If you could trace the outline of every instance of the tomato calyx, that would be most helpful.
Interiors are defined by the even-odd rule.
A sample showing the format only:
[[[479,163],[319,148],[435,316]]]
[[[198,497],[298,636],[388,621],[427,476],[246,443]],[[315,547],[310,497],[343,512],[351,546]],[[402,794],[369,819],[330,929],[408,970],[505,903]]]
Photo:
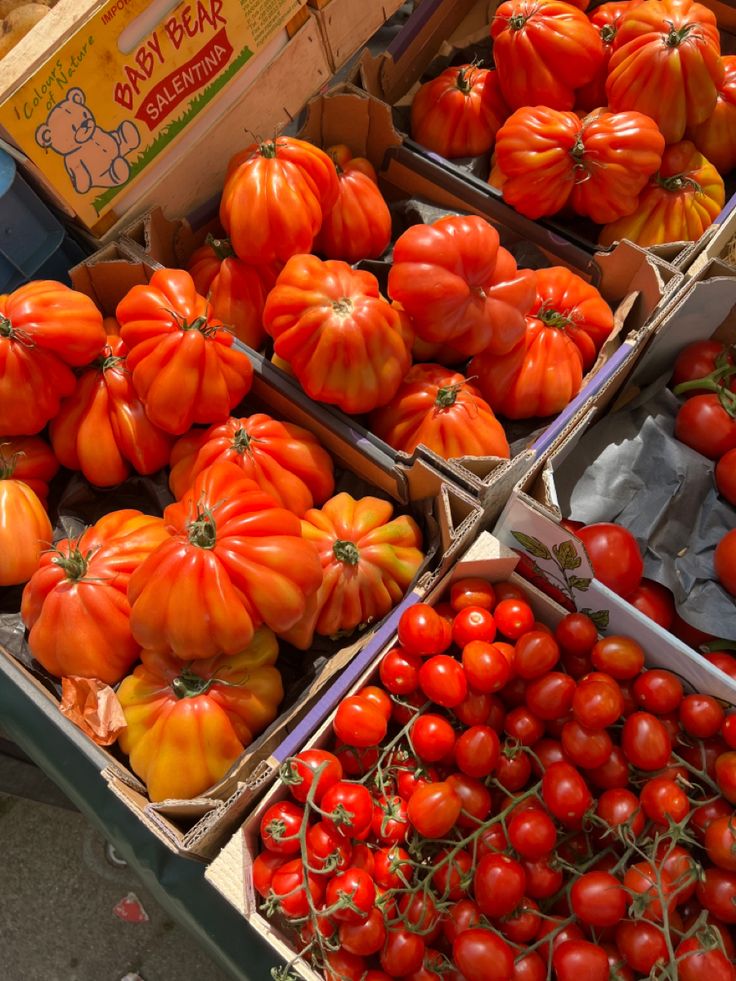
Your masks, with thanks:
[[[197,674],[187,665],[183,669],[180,675],[173,679],[170,686],[178,699],[201,696],[205,694],[215,685],[230,687],[240,687],[240,684],[219,679],[214,675],[209,678],[204,678]]]
[[[607,45],[611,45],[614,41],[618,31],[616,25],[612,24],[603,24],[599,31],[602,42]]]
[[[277,140],[272,140],[258,144],[258,151],[265,159],[272,159],[277,157]]]
[[[241,455],[250,451],[251,443],[259,441],[251,436],[244,428],[240,427],[234,432],[231,446],[232,450]]]
[[[671,193],[679,193],[685,190],[691,189],[696,193],[702,193],[703,189],[701,185],[691,177],[686,174],[680,173],[668,177],[656,176],[656,182],[662,189]]]
[[[459,69],[456,81],[457,88],[464,94],[467,95],[471,92],[476,78],[476,70],[478,66],[476,61]]]
[[[527,16],[520,14],[516,14],[508,19],[508,29],[512,31],[518,31],[523,29],[527,21]]]
[[[189,542],[194,546],[205,549],[211,549],[215,547],[217,539],[217,528],[213,513],[210,509],[201,510],[198,508],[196,517],[187,526],[187,533]]]
[[[17,451],[8,455],[4,449],[12,444],[6,443],[0,443],[0,480],[7,480],[12,478],[18,463],[19,458],[25,455],[22,451]]]
[[[26,347],[31,348],[35,346],[34,342],[30,334],[26,331],[15,328],[10,319],[0,314],[0,339],[8,339],[16,341]]]
[[[120,355],[114,355],[108,345],[103,350],[102,354],[94,361],[92,366],[98,371],[103,373],[116,368],[120,365],[125,363],[125,357]]]
[[[543,304],[537,312],[531,316],[541,321],[544,326],[555,329],[564,330],[574,325],[573,319],[555,309]]]
[[[355,565],[359,562],[360,556],[359,550],[355,543],[350,541],[337,539],[333,544],[333,554],[337,560],[347,565]]]
[[[204,243],[210,247],[218,259],[224,260],[236,255],[228,238],[219,239],[214,237],[212,234],[208,234]]]
[[[577,166],[582,166],[582,159],[585,153],[585,147],[582,136],[582,131],[577,134],[574,144],[569,151],[570,156],[576,161]]]
[[[435,405],[441,409],[449,408],[455,404],[462,385],[461,383],[441,387],[437,390],[437,394],[435,400]]]
[[[76,582],[83,580],[87,571],[91,552],[84,554],[77,548],[73,548],[66,554],[59,552],[52,561],[56,565],[63,570],[67,579]]]
[[[697,27],[694,23],[686,24],[677,29],[673,22],[668,21],[667,23],[669,30],[664,40],[665,46],[670,47],[677,47],[690,37]],[[693,35],[694,40],[698,35]]]
[[[6,317],[0,315],[0,337],[11,337],[13,333],[13,327],[11,321]]]

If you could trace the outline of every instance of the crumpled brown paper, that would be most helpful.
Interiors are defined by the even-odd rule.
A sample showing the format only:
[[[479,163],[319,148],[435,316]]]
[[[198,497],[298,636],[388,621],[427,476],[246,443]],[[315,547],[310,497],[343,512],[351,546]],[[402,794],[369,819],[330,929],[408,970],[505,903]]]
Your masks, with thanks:
[[[113,689],[97,679],[74,676],[62,678],[62,693],[60,711],[97,744],[103,746],[111,745],[127,725],[121,705]]]

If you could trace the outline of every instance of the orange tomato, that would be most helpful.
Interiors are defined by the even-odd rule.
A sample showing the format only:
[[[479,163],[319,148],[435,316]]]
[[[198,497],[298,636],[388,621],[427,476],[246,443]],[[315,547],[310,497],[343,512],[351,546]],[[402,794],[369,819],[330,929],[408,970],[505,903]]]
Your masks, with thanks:
[[[18,585],[29,580],[38,567],[44,550],[50,547],[52,536],[52,528],[47,514],[39,498],[29,486],[20,480],[3,478],[0,470],[0,586]]]

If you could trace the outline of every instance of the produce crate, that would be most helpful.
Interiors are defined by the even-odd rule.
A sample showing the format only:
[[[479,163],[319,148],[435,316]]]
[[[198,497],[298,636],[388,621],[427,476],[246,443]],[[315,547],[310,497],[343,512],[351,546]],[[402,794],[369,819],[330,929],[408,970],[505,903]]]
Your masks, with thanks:
[[[713,491],[712,462],[670,438],[674,423],[675,399],[664,391],[676,354],[689,343],[713,337],[727,343],[736,342],[736,270],[712,258],[703,270],[673,299],[659,328],[609,415],[602,418],[602,407],[592,402],[582,408],[546,455],[515,487],[493,531],[497,538],[525,554],[530,572],[558,590],[576,607],[594,611],[609,632],[634,635],[647,650],[666,652],[667,657],[700,656],[596,580],[583,547],[578,543],[579,566],[563,569],[556,547],[570,540],[570,533],[558,524],[562,516],[587,521],[612,520],[627,527],[638,538],[645,560],[645,574],[675,589],[678,612],[692,627],[736,641],[736,615],[732,599],[714,583],[699,577],[677,597],[676,582],[689,583],[711,558],[722,525],[736,527],[736,513]],[[709,691],[734,702],[736,681],[701,659],[701,664],[718,685]],[[650,535],[656,538],[648,555],[645,551]],[[637,412],[628,422],[627,411]],[[686,564],[675,574],[680,561]]]
[[[310,6],[315,8],[330,66],[333,72],[337,72],[365,43],[403,4],[405,0],[383,0],[367,3],[363,0],[308,0]]]
[[[249,804],[274,773],[272,760],[283,754],[282,743],[290,744],[289,734],[308,709],[327,688],[338,697],[345,689],[351,662],[359,651],[367,664],[395,629],[395,612],[361,632],[308,653],[298,652],[282,657],[290,677],[284,676],[287,695],[279,718],[253,742],[227,776],[200,798],[190,801],[149,802],[144,787],[119,756],[105,750],[109,764],[104,774],[113,792],[125,802],[133,814],[173,850],[192,857],[210,857],[247,810]],[[408,505],[408,492],[403,471],[383,471],[362,449],[325,426],[318,418],[314,418],[269,383],[268,364],[256,361],[253,388],[243,404],[243,413],[262,410],[311,430],[333,456],[340,475],[351,484],[348,489],[359,495],[379,492],[411,512],[421,525],[427,558],[401,606],[413,603],[425,593],[427,578],[445,571],[473,538],[481,514],[476,503],[423,461],[416,462],[416,478],[425,487],[424,500]],[[133,285],[149,281],[152,267],[127,259],[114,244],[71,272],[73,285],[93,298],[106,315],[113,313],[118,302]],[[54,704],[58,696],[35,677],[34,684]],[[113,493],[108,491],[111,511],[118,505]]]
[[[481,215],[495,225],[506,248],[522,250],[519,265],[566,265],[598,287],[615,312],[616,328],[584,382],[582,390],[558,418],[538,421],[514,434],[516,452],[511,461],[478,457],[446,461],[423,447],[410,456],[392,449],[368,430],[359,417],[349,417],[334,407],[320,406],[308,399],[294,379],[278,370],[273,382],[310,411],[324,412],[343,437],[373,448],[382,458],[411,472],[413,460],[422,458],[480,499],[486,508],[499,510],[516,480],[559,434],[580,406],[606,383],[609,394],[625,379],[650,331],[654,328],[665,301],[679,286],[683,278],[671,265],[628,241],[610,251],[591,256],[574,246],[561,241],[501,203],[479,192],[435,162],[421,158],[402,146],[385,105],[348,85],[311,101],[301,137],[323,146],[346,142],[357,155],[367,155],[379,170],[379,183],[386,198],[395,202],[409,198],[424,200],[447,213],[468,212]],[[213,212],[195,216],[202,224],[193,232],[195,222],[171,221],[156,213],[132,225],[121,238],[121,247],[140,257],[146,256],[165,265],[182,265],[213,226]],[[366,262],[366,267],[380,273],[380,265]],[[533,247],[530,262],[523,261],[529,246]]]
[[[291,961],[297,952],[279,929],[277,920],[269,921],[260,911],[260,899],[252,888],[252,863],[260,849],[259,826],[262,815],[269,806],[288,796],[288,788],[279,781],[272,786],[268,793],[206,870],[205,876],[285,961]],[[452,582],[463,577],[479,577],[495,582],[508,580],[522,587],[538,621],[554,627],[567,612],[553,600],[521,578],[514,570],[517,564],[517,556],[489,533],[484,531],[444,578],[435,582],[424,600],[432,605],[441,599]],[[648,644],[632,630],[630,634],[644,644],[647,668],[663,667],[675,672],[695,691],[715,693],[732,703],[736,701],[736,684],[725,694],[719,683],[718,672],[685,648],[681,651]],[[313,717],[307,717],[294,735],[292,753],[306,748],[327,746],[333,738],[332,728],[333,714],[315,713]],[[321,976],[300,959],[290,969],[307,981],[319,981]],[[377,667],[369,665],[353,682],[351,692],[371,683],[376,675]],[[379,655],[398,644],[394,636]]]
[[[226,162],[219,157],[224,132],[279,132],[331,75],[319,20],[302,0],[208,0],[203,3],[143,0],[92,2],[61,1],[0,63],[0,136],[18,148],[26,159],[25,170],[63,210],[99,237],[114,236],[119,220],[125,223],[161,197],[163,188],[190,211],[213,193],[221,182]],[[89,117],[90,136],[81,149],[67,150],[63,128],[69,114]],[[286,27],[300,12],[307,20],[294,32]]]
[[[393,107],[398,127],[404,135],[409,133],[409,111],[413,97],[422,82],[434,77],[451,64],[459,64],[477,57],[487,66],[492,64],[492,43],[488,29],[501,0],[425,0],[382,53],[364,52],[352,79],[370,93]],[[490,167],[477,158],[461,161],[451,161],[422,147],[407,135],[405,144],[428,159],[440,162],[442,166],[461,178],[484,196],[492,200],[502,200],[501,192],[486,183]],[[539,219],[539,225],[590,253],[597,252],[598,226],[583,218],[568,220],[557,215]],[[732,5],[714,0],[704,0],[704,4],[715,12],[720,26],[723,54],[736,53],[736,22]],[[697,254],[700,243],[678,242],[649,249],[685,270]],[[736,205],[736,170],[726,177],[726,205],[713,224],[720,225]]]

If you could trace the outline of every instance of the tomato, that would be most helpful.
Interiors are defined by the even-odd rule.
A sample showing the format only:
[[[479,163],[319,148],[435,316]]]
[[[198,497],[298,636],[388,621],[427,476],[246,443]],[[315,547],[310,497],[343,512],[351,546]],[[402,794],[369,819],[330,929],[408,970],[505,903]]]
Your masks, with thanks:
[[[514,954],[508,944],[496,934],[490,930],[482,928],[475,928],[461,932],[453,943],[452,954],[453,961],[458,967],[466,981],[507,981],[512,975],[514,967]]]
[[[333,876],[335,870],[342,871],[354,864],[352,860],[353,849],[349,841],[335,831],[321,820],[309,827],[306,834],[306,845],[308,862],[313,875]]]
[[[283,634],[303,616],[309,599],[315,594],[323,575],[316,549],[304,539],[297,516],[279,507],[233,464],[221,461],[201,473],[179,503],[169,505],[163,514],[167,538],[133,574],[128,590],[132,633],[141,645],[157,650],[167,646],[182,660],[211,657],[220,652],[235,653],[247,645],[260,622]]]
[[[613,112],[598,107],[581,120],[576,113],[552,108],[547,104],[521,107],[509,117],[498,132],[495,159],[503,178],[502,193],[505,201],[531,219],[554,214],[569,205],[573,211],[600,224],[616,221],[636,210],[640,194],[653,174],[659,169],[666,142],[652,119],[639,112]]]
[[[592,680],[592,676],[585,676],[578,684],[573,697],[572,712],[575,719],[579,724],[587,729],[604,729],[614,724],[620,717],[623,711],[623,697],[619,687],[615,680],[610,684],[602,680]]]
[[[669,759],[672,747],[670,735],[661,721],[649,713],[640,711],[632,714],[625,720],[621,734],[621,746],[629,762],[640,769],[650,771],[663,768]]]
[[[101,314],[89,297],[60,283],[46,280],[28,282],[12,293],[0,295],[0,402],[3,408],[0,424],[0,436],[17,436],[37,433],[58,413],[61,400],[73,392],[77,381],[71,368],[85,366],[100,353],[106,341]]]
[[[482,694],[489,694],[504,689],[512,674],[512,669],[510,663],[498,646],[484,641],[477,640],[469,642],[463,649],[462,656],[462,664],[467,680],[473,691]]]
[[[507,735],[516,740],[523,746],[532,746],[541,739],[544,734],[544,724],[525,706],[518,706],[510,711],[506,716],[504,724],[504,729]]]
[[[736,749],[736,713],[732,713],[725,717],[721,727],[720,734],[724,741],[730,749]]]
[[[643,564],[638,545],[632,534],[621,526],[605,522],[585,526],[576,533],[582,542],[591,561],[596,578],[614,592],[625,598],[637,589],[642,578]]]
[[[561,868],[552,864],[550,856],[546,856],[533,862],[525,861],[523,865],[526,877],[526,889],[527,895],[538,900],[546,899],[556,894],[562,886],[564,881],[564,875]]]
[[[325,899],[328,907],[338,904],[338,908],[332,910],[330,916],[338,922],[353,923],[359,923],[367,919],[374,906],[375,898],[375,887],[370,875],[364,870],[352,867],[338,873],[327,883]],[[344,901],[351,900],[349,905]]]
[[[605,729],[588,730],[583,727],[575,720],[565,723],[562,732],[562,746],[567,760],[580,767],[588,769],[601,766],[609,759],[612,747],[612,740]]]
[[[715,371],[718,365],[722,363],[726,366],[732,365],[733,359],[727,348],[722,342],[710,339],[691,342],[683,348],[676,358],[670,383],[672,390],[683,384],[699,380]],[[693,394],[707,392],[708,388],[692,388],[683,393],[686,399]]]
[[[452,726],[444,717],[430,713],[425,713],[417,718],[413,724],[410,733],[411,744],[417,755],[426,762],[436,762],[447,756],[452,750],[455,744],[456,736]]]
[[[521,677],[535,677],[552,667],[556,661],[549,664],[557,646],[552,636],[540,631],[533,631],[534,617],[531,608],[524,600],[504,599],[496,607],[494,613],[497,628],[506,637],[513,641],[522,640],[522,635],[533,635],[529,638],[524,636],[521,649],[530,648],[530,659],[533,663],[532,673]],[[517,644],[514,660],[515,670],[519,654],[519,644]],[[542,670],[542,664],[549,665]]]
[[[527,705],[536,717],[545,720],[552,720],[561,718],[567,715],[571,709],[576,688],[575,681],[568,675],[561,672],[551,671],[527,683],[525,695]]]
[[[301,751],[285,763],[281,771],[281,777],[287,784],[292,795],[298,802],[305,803],[313,787],[312,799],[315,804],[319,804],[326,791],[343,778],[343,769],[341,763],[333,753],[319,749],[307,749]]]
[[[495,621],[492,614],[487,610],[481,607],[471,606],[466,606],[455,615],[452,628],[452,642],[462,649],[473,641],[479,641],[491,644],[496,636]]]
[[[410,859],[408,854],[401,846],[394,845],[380,848],[374,854],[374,863],[373,876],[377,885],[387,889],[399,889],[411,882],[413,875]]]
[[[675,436],[682,442],[711,459],[717,459],[736,447],[736,419],[727,412],[716,394],[704,394],[689,398],[679,409],[675,424]]]
[[[440,654],[428,658],[422,665],[419,672],[420,688],[430,701],[447,708],[452,708],[460,704],[467,695],[468,686],[466,676],[462,665],[452,657],[448,655]]]
[[[493,919],[508,915],[516,908],[524,895],[526,887],[526,874],[522,865],[506,855],[490,853],[482,856],[476,866],[473,883],[475,900],[481,912]]]
[[[733,596],[736,595],[736,529],[732,529],[723,536],[717,545],[714,555],[714,567],[716,576],[723,588]]]
[[[425,938],[425,942],[433,942],[432,934],[438,924],[440,916],[433,898],[429,892],[420,892],[412,894],[405,894],[398,900],[398,911],[404,924],[415,929]]]
[[[408,801],[408,817],[417,832],[427,838],[443,838],[455,824],[460,814],[462,803],[461,799],[449,783],[440,781],[417,788]]]
[[[29,631],[28,644],[33,655],[52,675],[94,677],[109,685],[118,682],[139,657],[140,646],[131,633],[128,585],[133,573],[167,536],[162,520],[134,510],[122,510],[107,514],[77,539],[63,539],[55,543],[55,550],[42,553],[38,567],[22,592],[21,615]],[[18,483],[30,496],[33,491]],[[39,501],[37,511],[43,513]]]
[[[294,855],[300,852],[299,834],[304,826],[305,814],[304,808],[286,800],[270,805],[263,814],[260,824],[260,836],[265,847],[271,851],[283,855]]]
[[[591,652],[598,639],[596,626],[587,615],[580,613],[569,613],[557,625],[554,632],[555,639],[563,652],[578,656],[584,656]]]
[[[736,140],[734,136],[736,121],[736,55],[723,55],[721,59],[724,71],[723,79],[718,86],[717,102],[713,111],[705,121],[688,127],[687,136],[696,145],[698,149],[718,170],[722,174],[726,174],[736,167]]]
[[[715,478],[718,491],[730,504],[736,506],[736,449],[731,449],[724,454],[718,461],[715,468]]]
[[[409,653],[425,657],[443,653],[451,644],[451,630],[445,620],[437,614],[433,607],[423,603],[417,603],[403,612],[399,621],[398,630],[398,638],[400,643]]]
[[[351,953],[346,950],[328,950],[325,956],[325,981],[365,981],[366,975],[364,958]]]
[[[288,859],[285,855],[265,850],[257,855],[253,862],[252,871],[252,877],[254,889],[261,897],[266,898],[271,890],[272,879],[275,871],[286,863]]]
[[[500,751],[500,742],[497,734],[490,726],[480,725],[470,727],[463,732],[455,744],[455,758],[459,769],[468,776],[478,778],[484,778],[492,773],[499,759]]]
[[[435,870],[432,874],[432,884],[439,900],[450,900],[457,903],[466,894],[472,881],[473,858],[470,852],[461,849],[452,855],[449,849],[442,849],[436,856],[434,860]]]
[[[736,819],[733,814],[717,818],[710,822],[706,830],[704,844],[710,860],[720,868],[736,872]]]
[[[705,976],[711,981],[733,981],[734,975],[733,965],[722,951],[705,945],[696,935],[680,943],[675,951],[677,962],[678,975],[681,981],[701,981]]]
[[[394,246],[394,261],[389,273],[388,290],[391,298],[399,302],[411,318],[418,338],[429,343],[448,344],[461,355],[470,356],[485,350],[497,354],[506,354],[522,339],[525,328],[524,317],[533,303],[535,291],[535,274],[530,270],[518,270],[514,258],[500,245],[497,231],[485,220],[477,216],[443,218],[430,225],[414,225],[401,235]]]
[[[736,873],[718,868],[706,868],[696,887],[696,894],[700,903],[723,923],[732,925],[736,923]]]
[[[458,720],[467,726],[471,726],[487,724],[497,732],[501,732],[505,715],[505,709],[498,696],[477,692],[469,688],[468,696],[453,711]]]
[[[458,827],[474,830],[485,821],[490,813],[492,805],[491,793],[485,785],[479,780],[462,773],[454,773],[447,777],[447,783],[452,789],[461,801],[461,813],[457,820]]]
[[[411,131],[413,139],[434,152],[448,158],[475,156],[490,152],[497,132],[508,111],[500,92],[498,73],[470,64],[450,67],[420,87],[413,98],[411,109]]]
[[[380,956],[380,965],[391,977],[396,978],[412,973],[421,967],[425,951],[425,942],[417,933],[412,932],[402,925],[388,927],[386,941]]]
[[[32,488],[25,482],[11,477],[13,463],[4,464],[5,457],[0,457],[0,552],[2,559],[0,566],[0,587],[18,585],[27,582],[39,568],[44,553],[49,554],[53,536],[52,526],[43,504]]]
[[[550,960],[550,950],[553,954],[560,945],[569,941],[584,940],[584,934],[575,922],[564,925],[563,917],[551,915],[544,920],[536,941],[552,936],[537,948],[540,955],[547,964]]]
[[[669,909],[673,904],[671,896],[672,890],[672,881],[669,874],[661,866],[657,868],[649,861],[640,861],[628,866],[624,874],[623,880],[624,886],[634,898],[635,902],[643,917],[661,922],[663,915],[663,901]]]
[[[710,653],[704,653],[703,655],[707,661],[717,667],[732,678],[736,678],[736,658],[732,655],[722,651],[717,651]]]
[[[336,735],[345,745],[365,748],[378,744],[385,736],[387,729],[387,720],[377,706],[368,699],[359,695],[344,698],[338,706],[333,723],[333,727]]]
[[[394,844],[405,841],[408,829],[408,821],[406,811],[406,803],[401,797],[394,795],[387,796],[383,794],[377,798],[373,813],[372,824],[372,831],[374,838],[382,844]]]
[[[335,159],[334,148],[328,148],[327,152],[335,162],[339,187],[337,200],[330,210],[323,212],[323,221],[312,250],[330,259],[340,259],[352,264],[367,259],[376,259],[385,251],[391,240],[391,217],[388,206],[378,187],[375,172],[368,174],[366,164],[373,170],[366,158],[342,157],[339,162]]]
[[[507,753],[507,744],[505,744],[499,757],[495,773],[496,780],[509,792],[519,790],[525,786],[531,774],[532,768],[529,757],[526,753],[516,750]]]
[[[481,913],[475,902],[469,899],[459,899],[447,912],[442,924],[444,935],[451,945],[461,933],[481,925]]]
[[[512,981],[544,981],[547,976],[547,969],[545,963],[536,951],[530,951],[517,959],[514,963],[514,968],[512,977]]]
[[[557,832],[554,824],[541,808],[522,812],[514,815],[508,824],[508,832],[509,842],[522,858],[533,861],[550,854],[556,844]]]
[[[396,695],[405,695],[417,690],[419,683],[419,670],[421,662],[418,657],[409,653],[399,646],[390,651],[382,658],[379,670],[380,681],[386,690]]]
[[[640,645],[632,638],[614,635],[610,635],[597,641],[591,651],[591,658],[593,666],[599,671],[607,673],[617,680],[635,679],[641,672],[644,666],[645,656],[644,652]]]
[[[270,263],[277,260],[285,262],[296,253],[309,253],[324,216],[336,203],[339,193],[339,184],[334,164],[323,150],[309,143],[290,137],[279,137],[273,141],[251,145],[230,159],[220,204],[220,220],[239,259],[256,264]]]
[[[722,795],[732,804],[736,804],[736,751],[728,751],[719,755],[715,762],[715,777]]]
[[[542,779],[542,796],[546,806],[553,816],[567,827],[579,827],[592,801],[591,795],[583,778],[573,766],[565,762],[558,762],[545,769]]]
[[[640,792],[641,805],[647,818],[656,824],[667,827],[671,821],[679,824],[690,810],[689,802],[686,794],[675,781],[662,777],[657,777],[646,782]]]
[[[635,793],[625,787],[618,787],[605,790],[599,797],[596,808],[597,815],[611,828],[615,830],[625,825],[627,829],[627,836],[637,837],[644,829],[645,821],[644,814],[641,808],[639,799]]]
[[[652,580],[643,579],[635,591],[627,596],[627,601],[643,614],[653,620],[666,630],[670,630],[674,621],[675,609],[674,599],[671,593],[667,588]]]
[[[329,788],[322,797],[321,806],[324,825],[346,837],[358,837],[371,826],[373,815],[373,803],[369,791],[361,784],[340,781]]]
[[[524,0],[508,0],[499,6],[491,25],[494,58],[504,98],[511,108],[542,105],[562,109],[572,109],[575,97],[574,90],[589,82],[594,76],[603,57],[598,34],[582,11],[555,0],[544,0],[540,3],[530,4]]]
[[[184,436],[176,444],[171,455],[170,487],[176,498],[180,498],[192,484],[197,475],[217,461],[227,461],[235,464],[280,504],[301,517],[312,507],[322,505],[334,492],[333,464],[331,458],[311,432],[291,423],[278,421],[262,412],[243,418],[230,417],[223,423]]]
[[[720,731],[725,719],[725,714],[719,703],[713,696],[696,694],[684,696],[679,708],[679,721],[687,733],[701,739],[706,739],[714,736]]]
[[[620,23],[609,65],[606,92],[609,107],[614,111],[637,110],[655,121],[668,143],[674,143],[684,136],[686,128],[704,122],[716,107],[718,87],[724,77],[720,57],[720,41],[715,14],[694,0],[663,0],[659,3],[642,3],[627,12]]]
[[[641,0],[622,0],[622,2],[607,2],[600,5],[587,14],[591,23],[599,32],[603,59],[591,81],[576,91],[575,108],[589,112],[599,107],[607,105],[605,86],[609,63],[617,33],[622,20],[634,2],[641,2]]]
[[[469,606],[482,608],[491,611],[496,603],[496,597],[494,586],[483,579],[468,577],[455,581],[450,587],[450,601],[452,609],[457,613]]]
[[[582,976],[591,981],[608,981],[610,976],[608,957],[604,949],[596,944],[583,940],[570,940],[556,946],[553,953],[553,967],[558,981],[576,981]]]
[[[363,957],[367,957],[381,950],[386,938],[386,931],[383,914],[378,908],[373,908],[365,919],[357,923],[341,922],[339,930],[339,940],[340,946],[350,953]]]
[[[233,347],[233,335],[214,316],[208,302],[196,292],[191,276],[183,270],[158,269],[147,285],[134,285],[116,307],[116,314],[121,326],[121,339],[128,349],[126,361],[135,393],[142,402],[150,423],[167,433],[180,435],[190,429],[194,423],[224,423],[232,409],[250,389],[253,375],[252,363],[246,354]]]
[[[307,896],[307,889],[311,897],[312,902],[316,907],[321,903],[323,895],[323,885],[319,879],[305,872],[300,858],[293,858],[274,870],[271,883],[271,893],[279,899],[279,909],[286,917],[297,918],[307,916],[310,911],[309,900]]]
[[[605,871],[591,871],[583,874],[573,882],[570,894],[572,910],[580,921],[587,925],[599,928],[615,926],[625,917],[629,899],[621,883],[616,877]]]
[[[377,747],[368,747],[363,750],[337,743],[335,747],[335,754],[343,768],[346,775],[359,777],[364,775],[375,766],[379,758],[379,751]]]
[[[710,823],[717,818],[731,815],[732,811],[732,807],[721,797],[717,797],[707,803],[694,808],[692,814],[691,824],[701,842]]]
[[[678,710],[684,695],[682,684],[677,676],[666,670],[653,669],[644,672],[634,681],[632,692],[637,705],[653,713],[664,715]]]
[[[616,944],[626,963],[633,969],[642,974],[647,975],[658,962],[667,963],[668,951],[665,938],[661,930],[654,924],[641,919],[635,921],[626,920],[619,924],[616,930]]]

